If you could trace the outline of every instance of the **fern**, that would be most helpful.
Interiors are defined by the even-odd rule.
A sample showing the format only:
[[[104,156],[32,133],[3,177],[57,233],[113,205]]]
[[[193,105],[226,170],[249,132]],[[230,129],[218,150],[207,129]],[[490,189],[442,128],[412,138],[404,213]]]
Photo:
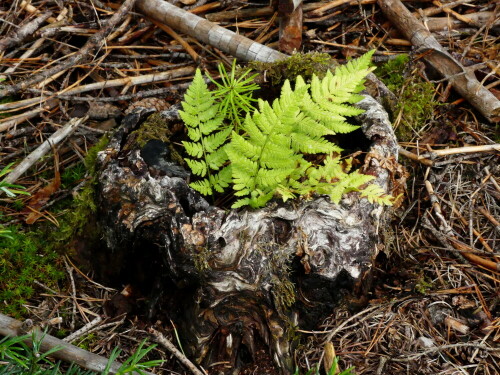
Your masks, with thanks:
[[[225,150],[225,144],[232,129],[223,125],[224,117],[220,114],[218,105],[213,95],[209,90],[203,78],[200,70],[198,69],[193,80],[186,93],[182,106],[183,110],[178,112],[187,127],[191,142],[183,141],[186,152],[195,159],[188,158],[184,159],[195,175],[205,178],[190,184],[192,188],[205,195],[212,195],[214,190],[222,193],[231,181],[231,173],[228,166],[224,166],[228,160]]]
[[[272,105],[259,99],[258,108],[252,116],[248,115],[241,129],[247,134],[242,136],[233,131],[231,142],[225,150],[231,162],[235,195],[241,197],[232,208],[248,205],[255,208],[264,206],[273,196],[278,195],[285,201],[299,195],[309,195],[313,193],[328,194],[333,202],[338,202],[343,194],[350,191],[362,191],[369,200],[387,204],[391,202],[384,196],[381,188],[360,189],[374,177],[356,172],[349,174],[340,166],[340,159],[331,155],[341,152],[341,148],[324,138],[326,135],[351,132],[357,128],[346,121],[346,117],[360,114],[363,111],[351,105],[362,98],[357,93],[362,89],[365,76],[372,70],[369,66],[371,52],[358,59],[336,69],[334,73],[328,72],[322,80],[314,75],[309,86],[299,75],[293,90],[288,79],[283,85],[280,97]],[[317,167],[305,160],[304,154],[329,154],[322,166]]]
[[[249,205],[254,208],[262,207],[276,195],[284,201],[300,196],[308,197],[315,193],[329,195],[332,202],[338,203],[344,193],[358,191],[371,202],[390,205],[392,197],[385,195],[382,187],[369,183],[375,178],[356,171],[349,173],[351,161],[341,161],[339,155],[342,149],[324,136],[351,132],[359,127],[348,123],[346,117],[359,115],[363,111],[351,105],[362,98],[358,93],[362,90],[365,76],[373,69],[369,67],[372,51],[358,59],[327,73],[323,79],[313,76],[309,85],[298,75],[294,89],[288,80],[283,84],[280,97],[271,103],[258,99],[258,108],[251,114],[251,92],[257,88],[248,72],[236,79],[234,63],[230,75],[221,67],[222,84],[213,81],[217,87],[213,93],[209,90],[198,70],[182,104],[181,117],[187,126],[190,140],[182,142],[190,158],[185,159],[194,174],[202,178],[189,185],[204,195],[212,195],[214,191],[221,192],[232,182],[238,200],[233,204],[233,208]],[[323,154],[323,165],[317,166],[306,160],[305,155]],[[240,117],[244,111],[246,116],[242,124]],[[224,120],[229,120],[230,126],[224,126]]]

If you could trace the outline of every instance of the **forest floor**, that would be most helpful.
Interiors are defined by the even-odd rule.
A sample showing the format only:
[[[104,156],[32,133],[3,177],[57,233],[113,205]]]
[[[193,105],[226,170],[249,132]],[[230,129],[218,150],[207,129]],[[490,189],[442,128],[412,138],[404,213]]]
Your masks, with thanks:
[[[401,174],[407,178],[403,202],[395,208],[392,226],[384,229],[386,241],[375,262],[374,281],[367,296],[345,300],[315,331],[301,331],[301,342],[294,356],[301,375],[322,361],[326,349],[334,348],[341,370],[354,366],[356,374],[500,374],[500,131],[498,114],[488,119],[426,64],[426,51],[416,49],[396,29],[375,1],[345,1],[304,2],[301,52],[323,52],[342,63],[375,48],[373,60],[378,68],[375,72],[397,98],[388,107],[400,147]],[[0,237],[0,312],[16,318],[30,318],[49,327],[49,333],[62,338],[97,318],[101,320],[72,343],[104,357],[117,345],[123,350],[122,359],[134,351],[142,340],[150,337],[146,328],[155,326],[176,343],[173,323],[145,319],[143,298],[127,299],[129,285],[104,285],[73,261],[71,237],[85,218],[80,216],[92,209],[84,188],[92,173],[92,163],[99,140],[117,128],[126,108],[143,104],[162,106],[179,102],[193,75],[193,67],[202,67],[216,76],[218,62],[230,65],[233,57],[167,27],[161,27],[134,11],[122,15],[102,45],[95,44],[81,60],[75,60],[121,6],[121,2],[60,0],[34,1],[5,0],[0,5],[0,170],[11,164],[13,169],[50,137],[76,117],[84,122],[57,143],[52,142],[14,182],[31,195],[0,196],[0,230],[10,230],[10,237]],[[439,1],[408,1],[403,4],[426,24],[442,47],[476,78],[495,98],[500,98],[499,28],[500,6],[494,1],[459,1],[444,9]],[[266,1],[179,1],[171,2],[267,46],[278,49],[279,18]],[[167,360],[154,373],[190,374],[168,350],[158,345],[151,356]],[[260,361],[242,370],[244,374],[277,374],[266,354]],[[26,35],[17,34],[18,26],[38,19]],[[42,72],[68,62],[66,68],[42,78]],[[174,77],[154,82],[153,76],[175,71]],[[104,88],[103,82],[116,81],[116,85]]]

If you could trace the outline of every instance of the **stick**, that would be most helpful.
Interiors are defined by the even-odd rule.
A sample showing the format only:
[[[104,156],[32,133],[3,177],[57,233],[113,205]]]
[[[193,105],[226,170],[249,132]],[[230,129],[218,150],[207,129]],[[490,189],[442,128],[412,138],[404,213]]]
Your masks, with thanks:
[[[15,94],[27,88],[45,80],[76,65],[84,63],[90,60],[93,56],[92,52],[103,44],[105,38],[120,21],[132,8],[136,0],[125,0],[121,7],[119,9],[108,21],[103,28],[91,37],[79,51],[65,61],[32,77],[13,85],[5,87],[4,89],[0,90],[0,98],[9,95]]]
[[[466,153],[486,152],[495,151],[500,151],[500,144],[496,143],[498,144],[493,144],[477,146],[469,146],[454,148],[445,149],[437,150],[433,150],[430,152],[420,155],[418,159],[424,158],[446,156],[455,154]]]
[[[40,26],[44,22],[52,15],[52,12],[46,12],[33,20],[18,28],[11,36],[7,36],[1,39],[0,40],[0,54],[9,48],[17,45],[23,42],[28,36],[33,34]]]
[[[136,6],[137,10],[147,16],[167,25],[173,29],[178,30],[235,57],[244,61],[257,61],[270,62],[286,58],[286,55],[265,46],[217,25],[200,17],[183,10],[162,0],[137,0]]]
[[[36,326],[33,330],[37,339],[43,338],[41,344],[41,351],[44,352],[56,348],[61,348],[50,355],[54,357],[69,362],[75,363],[81,367],[100,373],[105,369],[109,359],[89,352],[47,334],[43,334]],[[0,335],[13,337],[23,335],[29,332],[22,328],[29,325],[9,317],[0,313]],[[116,374],[121,365],[118,361],[114,361],[111,366],[111,373]],[[24,341],[29,345],[32,341],[31,337]],[[153,375],[152,373],[142,370],[142,374]],[[132,375],[140,375],[135,370]]]
[[[154,340],[166,348],[183,364],[195,375],[205,375],[187,358],[163,335],[158,331],[152,328],[149,328],[149,333],[153,336]]]
[[[42,112],[51,110],[59,102],[56,100],[50,100],[45,103],[39,107],[30,111],[24,112],[15,116],[10,117],[4,120],[0,120],[0,133],[7,130],[29,119],[39,115]]]
[[[398,150],[399,154],[408,158],[415,161],[419,162],[424,165],[429,166],[433,166],[434,164],[435,163],[431,160],[424,158],[422,158],[415,154],[406,150],[405,148],[399,147]]]
[[[93,83],[76,87],[55,95],[56,96],[64,96],[73,95],[94,90],[100,90],[106,88],[125,86],[133,86],[148,83],[164,81],[189,75],[195,72],[195,67],[184,67],[165,72],[161,72],[145,75],[117,79]],[[38,97],[32,98],[10,103],[0,104],[0,111],[15,109],[40,103],[49,98],[49,96],[40,96]]]
[[[35,150],[31,153],[18,165],[8,174],[4,181],[8,183],[13,183],[24,173],[38,160],[50,150],[51,148],[59,143],[76,130],[80,124],[87,120],[87,116],[82,118],[73,118],[65,125],[53,134]]]
[[[500,118],[500,101],[476,79],[474,73],[467,70],[442,47],[434,37],[414,15],[398,0],[376,0],[387,17],[413,45],[417,47],[419,52],[425,54],[426,61],[444,76],[451,84],[456,91],[477,109],[488,121],[493,122]]]

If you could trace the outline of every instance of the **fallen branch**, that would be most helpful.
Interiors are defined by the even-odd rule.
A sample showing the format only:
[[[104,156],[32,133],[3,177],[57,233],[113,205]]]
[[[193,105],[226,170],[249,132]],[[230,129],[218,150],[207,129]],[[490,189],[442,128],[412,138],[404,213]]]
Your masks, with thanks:
[[[0,98],[4,97],[8,95],[12,95],[24,90],[29,87],[41,82],[57,74],[77,65],[84,63],[90,60],[93,56],[92,52],[103,44],[106,37],[120,21],[132,8],[136,0],[125,0],[120,8],[108,21],[105,26],[90,38],[80,50],[65,61],[32,77],[13,85],[8,86],[0,90]]]
[[[47,102],[35,109],[10,117],[6,119],[0,120],[0,133],[9,129],[29,119],[39,115],[42,112],[49,111],[53,108],[58,104],[58,100],[48,100]]]
[[[176,31],[178,30],[235,57],[244,61],[257,61],[270,62],[286,58],[286,55],[215,24],[200,17],[174,6],[163,0],[137,0],[136,6],[137,10],[147,16],[167,25]]]
[[[478,81],[473,72],[466,69],[445,50],[434,37],[414,15],[398,0],[376,0],[387,17],[414,46],[417,47],[417,52],[423,54],[425,59],[431,66],[442,74],[450,82],[454,89],[475,107],[488,121],[493,122],[500,120],[500,101]]]
[[[422,154],[418,157],[419,159],[428,158],[432,158],[451,155],[465,153],[474,153],[481,152],[500,151],[500,144],[496,143],[496,144],[483,145],[477,146],[468,146],[455,148],[451,148],[438,150],[433,150],[427,153]]]
[[[0,335],[12,337],[17,336],[21,336],[29,333],[34,332],[36,339],[41,339],[41,351],[46,352],[55,348],[60,348],[50,355],[61,360],[77,364],[79,366],[92,371],[101,372],[105,369],[109,361],[107,358],[94,354],[70,344],[64,341],[43,333],[40,329],[36,327],[29,331],[24,328],[30,325],[25,322],[21,322],[0,313]],[[119,362],[115,361],[110,365],[111,373],[116,374],[121,365]],[[28,345],[32,343],[31,337],[24,340]],[[142,374],[153,375],[152,372],[142,371]],[[135,370],[132,375],[140,375]]]
[[[167,349],[184,365],[195,375],[206,375],[198,369],[189,359],[185,356],[163,335],[158,331],[152,328],[149,328],[149,333],[153,336],[154,340],[163,346]]]
[[[87,120],[87,117],[81,118],[73,118],[63,127],[58,130],[53,134],[35,150],[31,153],[18,165],[11,171],[4,180],[6,183],[13,183],[24,173],[38,160],[43,156],[54,146],[59,143],[76,130],[79,125]]]
[[[143,84],[164,81],[186,76],[194,73],[195,68],[190,66],[169,71],[131,77],[121,78],[78,86],[68,90],[53,95],[41,96],[9,103],[0,104],[0,111],[11,110],[25,107],[41,103],[46,100],[54,96],[57,97],[65,97],[95,90],[101,90],[107,88],[125,86],[129,87]]]

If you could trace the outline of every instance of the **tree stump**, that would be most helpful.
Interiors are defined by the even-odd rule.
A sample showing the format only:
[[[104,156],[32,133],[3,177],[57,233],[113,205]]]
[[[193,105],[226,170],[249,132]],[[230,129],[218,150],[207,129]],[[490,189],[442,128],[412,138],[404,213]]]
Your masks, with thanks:
[[[273,202],[263,209],[226,210],[213,206],[202,196],[190,188],[186,180],[189,173],[176,163],[170,145],[160,140],[152,140],[142,147],[134,147],[132,131],[140,126],[150,112],[138,109],[127,116],[105,150],[99,153],[98,214],[98,224],[103,233],[105,251],[91,256],[98,260],[104,273],[142,286],[157,303],[155,308],[165,310],[178,326],[183,346],[194,360],[205,365],[224,360],[233,368],[252,360],[258,350],[264,347],[284,375],[293,372],[292,355],[296,328],[313,328],[325,318],[344,294],[361,292],[369,279],[372,262],[382,244],[381,231],[387,216],[385,208],[362,199],[355,193],[347,194],[339,204],[332,204],[327,196],[318,196],[308,201]],[[397,156],[397,143],[386,112],[370,95],[357,104],[366,111],[355,119],[361,125],[362,133],[348,135],[356,141],[364,136],[370,144],[363,168],[365,172],[377,176],[376,182],[389,192]]]

